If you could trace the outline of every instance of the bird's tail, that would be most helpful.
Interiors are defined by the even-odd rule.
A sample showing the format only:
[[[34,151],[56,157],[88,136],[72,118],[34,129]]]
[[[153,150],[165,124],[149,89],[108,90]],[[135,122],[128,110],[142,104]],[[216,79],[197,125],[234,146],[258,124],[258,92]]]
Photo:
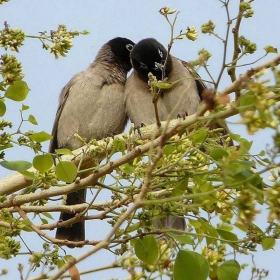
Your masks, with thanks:
[[[56,238],[59,239],[64,240],[66,239],[70,241],[84,241],[85,239],[85,225],[84,221],[80,221],[76,223],[75,223],[70,227],[61,227],[57,228],[56,234]],[[66,205],[74,205],[79,204],[85,202],[86,196],[86,189],[82,189],[75,192],[71,193],[67,195]],[[60,219],[58,220],[65,221],[72,218],[77,214],[74,214],[64,212],[63,211],[60,215]],[[71,247],[71,244],[67,246]]]

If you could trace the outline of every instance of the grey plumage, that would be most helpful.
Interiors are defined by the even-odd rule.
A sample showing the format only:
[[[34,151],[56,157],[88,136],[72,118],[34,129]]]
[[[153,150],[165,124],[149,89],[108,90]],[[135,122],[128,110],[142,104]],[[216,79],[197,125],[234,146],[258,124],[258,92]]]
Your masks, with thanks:
[[[130,119],[136,127],[140,127],[143,122],[146,125],[152,124],[156,122],[155,110],[152,101],[152,95],[148,85],[148,73],[151,72],[158,80],[162,80],[162,71],[164,63],[166,63],[165,72],[165,77],[167,77],[169,82],[180,81],[172,86],[172,88],[163,91],[161,96],[159,97],[157,105],[160,121],[170,119],[174,119],[179,115],[190,115],[195,113],[201,101],[201,96],[198,87],[204,88],[194,77],[192,70],[184,65],[182,61],[170,55],[166,61],[167,51],[159,42],[152,38],[141,40],[141,41],[135,45],[131,53],[131,61],[134,69],[126,83],[125,89],[126,111]],[[154,221],[155,228],[167,228],[185,230],[186,226],[184,217],[168,216]]]
[[[71,150],[77,149],[82,146],[82,142],[73,135],[76,133],[88,141],[92,139],[100,139],[120,133],[124,130],[127,119],[124,103],[124,87],[127,73],[131,68],[129,55],[134,43],[129,39],[117,37],[107,42],[99,51],[94,61],[86,70],[75,75],[63,89],[60,95],[59,104],[52,132],[53,138],[50,144],[49,151],[54,152],[56,148],[60,148],[65,147]],[[56,238],[61,239],[67,239],[73,241],[85,240],[84,222],[78,222],[67,228],[61,227],[57,229]],[[72,205],[84,202],[86,195],[86,190],[82,189],[74,193],[68,194],[66,204]],[[66,220],[75,216],[75,214],[61,213],[60,220]]]
[[[174,119],[180,114],[182,116],[187,113],[189,115],[195,113],[198,106],[201,101],[199,97],[195,80],[188,69],[177,59],[171,56],[172,66],[171,73],[168,73],[168,82],[173,82],[183,78],[185,79],[176,84],[170,89],[163,91],[163,96],[158,99],[158,106],[159,116],[161,121],[167,120],[167,118]],[[125,88],[126,104],[126,111],[130,119],[136,126],[140,126],[142,122],[146,125],[152,124],[156,122],[154,106],[152,102],[152,95],[147,83],[149,79],[145,79],[135,69],[127,80]]]

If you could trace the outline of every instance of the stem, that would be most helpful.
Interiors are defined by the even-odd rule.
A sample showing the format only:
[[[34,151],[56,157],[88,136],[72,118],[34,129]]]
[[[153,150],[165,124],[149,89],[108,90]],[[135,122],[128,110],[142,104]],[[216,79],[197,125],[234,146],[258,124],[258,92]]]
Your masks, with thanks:
[[[228,40],[230,28],[230,26],[232,22],[230,19],[228,5],[230,0],[225,1],[227,2],[223,2],[226,9],[228,23],[227,21],[227,28],[226,33],[225,40],[223,40],[224,45],[223,56],[222,66],[220,71],[219,75],[215,84],[215,91],[217,91],[219,84],[226,66],[227,48],[228,44]]]

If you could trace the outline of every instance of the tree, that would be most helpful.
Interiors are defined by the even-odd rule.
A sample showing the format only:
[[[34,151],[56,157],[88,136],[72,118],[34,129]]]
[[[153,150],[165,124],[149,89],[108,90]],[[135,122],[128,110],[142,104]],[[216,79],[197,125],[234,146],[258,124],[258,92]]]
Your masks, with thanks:
[[[1,151],[16,145],[26,145],[37,154],[32,161],[34,169],[28,169],[32,163],[19,161],[15,162],[6,161],[3,151],[1,166],[20,171],[7,179],[1,179],[1,227],[2,239],[1,258],[7,258],[18,255],[21,243],[13,239],[24,231],[34,231],[46,240],[42,252],[30,252],[31,269],[35,269],[42,264],[62,266],[57,273],[45,272],[49,279],[56,279],[72,265],[103,249],[108,249],[119,258],[106,268],[121,267],[127,270],[132,280],[146,276],[151,278],[160,275],[174,275],[174,279],[226,279],[230,276],[238,280],[240,265],[235,255],[254,251],[259,243],[266,250],[273,248],[279,233],[278,191],[279,151],[279,71],[277,67],[280,61],[279,55],[273,54],[263,63],[254,63],[243,65],[242,58],[256,51],[256,45],[239,34],[241,23],[254,14],[250,2],[240,1],[238,15],[229,15],[229,1],[221,1],[228,16],[227,35],[216,34],[214,22],[210,21],[202,26],[202,33],[211,35],[224,44],[224,57],[220,73],[216,79],[211,76],[202,78],[212,84],[213,89],[206,92],[206,97],[198,113],[183,120],[174,120],[163,123],[160,130],[154,125],[141,129],[141,136],[133,131],[115,137],[89,143],[77,151],[59,150],[58,154],[64,154],[56,167],[52,167],[52,157],[42,150],[41,143],[51,138],[47,132],[21,132],[21,126],[12,133],[5,132],[12,123],[2,120]],[[50,244],[58,242],[49,235],[48,230],[57,228],[57,222],[51,220],[51,212],[69,211],[69,207],[51,202],[51,198],[84,187],[90,187],[97,198],[106,192],[104,202],[92,202],[71,208],[78,213],[74,220],[85,219],[113,225],[103,240],[93,239],[85,243],[95,245],[84,254],[74,259],[65,256]],[[239,135],[223,136],[221,130],[208,130],[207,125],[214,121],[222,120],[234,115],[239,115],[251,134],[261,129],[270,128],[274,130],[273,147],[254,155],[250,151],[252,143]],[[1,57],[2,97],[22,102],[28,93],[28,86],[24,81],[20,64],[15,57],[7,54]],[[65,54],[71,48],[71,39],[80,32],[68,32],[65,26],[59,26],[58,30],[38,36],[44,46],[57,56]],[[155,232],[152,226],[152,219],[170,213],[184,213],[188,223],[188,232],[181,234],[164,230]],[[12,51],[18,51],[26,37],[24,33],[6,24],[1,33],[1,46]],[[159,9],[170,25],[172,35],[170,45],[186,36],[194,40],[196,30],[191,28],[176,35],[174,26],[177,16],[177,12],[166,7]],[[79,179],[76,166],[82,163],[105,157],[107,159],[85,179]],[[258,207],[261,203],[270,210],[267,223],[262,229],[253,222],[258,216]],[[204,48],[192,64],[208,70],[211,54]],[[36,125],[35,116],[24,117],[27,107],[22,105],[22,122],[28,121]],[[232,82],[225,89],[221,88],[220,82],[228,73]],[[273,46],[267,46],[264,56],[278,52]],[[0,114],[5,115],[5,98],[0,101]],[[166,233],[167,241],[154,239],[160,233]],[[271,172],[271,182],[264,180],[266,172]],[[255,277],[261,278],[265,272],[255,270]],[[235,100],[229,103],[229,93],[235,93]],[[233,48],[229,47],[231,30],[233,33]],[[154,89],[167,86],[154,82]],[[229,137],[235,141],[235,146],[229,146]],[[48,46],[44,40],[51,40],[54,45]],[[32,220],[31,212],[39,219]],[[267,69],[273,74],[267,77]],[[35,279],[44,279],[44,274]],[[236,75],[240,68],[242,75]]]

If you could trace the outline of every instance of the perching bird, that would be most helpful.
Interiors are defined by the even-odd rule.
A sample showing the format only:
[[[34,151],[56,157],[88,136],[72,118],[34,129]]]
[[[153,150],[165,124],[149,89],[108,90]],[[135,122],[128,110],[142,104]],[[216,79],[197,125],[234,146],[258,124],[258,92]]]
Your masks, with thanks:
[[[182,61],[170,55],[167,58],[167,50],[156,40],[152,38],[142,40],[135,45],[131,53],[131,62],[134,70],[127,80],[125,88],[126,110],[128,116],[135,127],[139,127],[143,124],[147,125],[156,123],[155,109],[152,100],[152,95],[148,83],[148,73],[151,72],[158,80],[162,80],[167,77],[169,82],[181,80],[169,89],[164,89],[157,102],[158,111],[160,122],[168,119],[174,119],[178,116],[190,115],[196,113],[198,107],[201,100],[201,91],[204,87],[194,75],[199,75],[184,65]],[[155,228],[167,228],[185,230],[186,226],[184,217],[168,216],[154,221]],[[164,74],[163,77],[163,67],[166,62]]]
[[[117,37],[109,41],[102,46],[92,64],[85,70],[75,75],[62,90],[59,100],[59,104],[52,132],[53,138],[50,144],[49,152],[53,153],[58,148],[66,148],[73,150],[82,146],[81,142],[74,134],[76,133],[88,141],[92,139],[100,139],[123,132],[127,121],[124,103],[124,88],[128,71],[131,69],[130,57],[130,53],[134,45],[132,41],[126,38]],[[85,229],[84,222],[78,222],[69,227],[58,227],[56,234],[56,238],[64,240],[77,241],[81,241],[85,239]],[[86,190],[82,189],[76,192],[68,194],[66,204],[73,205],[85,202],[86,196]],[[61,213],[60,220],[64,221],[69,219],[75,217],[75,214]]]

